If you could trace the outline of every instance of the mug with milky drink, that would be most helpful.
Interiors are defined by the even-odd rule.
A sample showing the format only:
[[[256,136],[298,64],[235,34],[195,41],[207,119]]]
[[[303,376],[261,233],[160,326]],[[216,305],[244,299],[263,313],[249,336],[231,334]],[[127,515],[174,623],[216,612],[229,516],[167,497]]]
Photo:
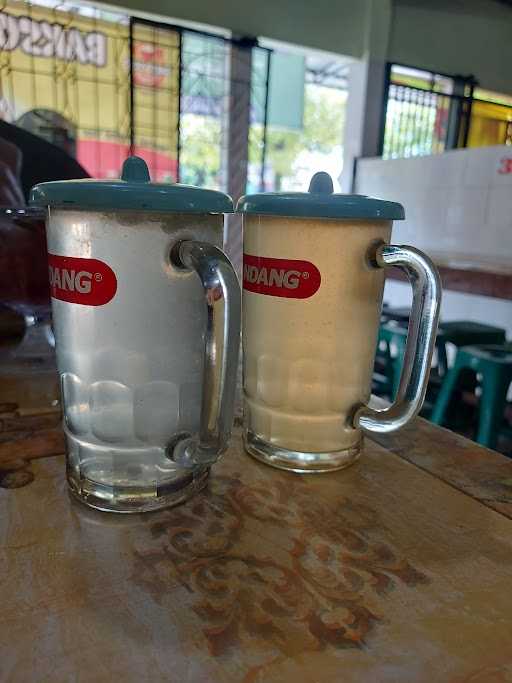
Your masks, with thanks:
[[[334,194],[331,179],[325,172],[314,175],[308,193],[263,193],[241,197],[237,208],[244,220],[243,307],[244,425],[245,447],[250,454],[269,465],[298,472],[322,472],[344,468],[356,460],[360,453],[363,433],[386,433],[401,428],[417,414],[423,403],[435,339],[441,295],[439,275],[428,257],[413,247],[389,245],[393,221],[405,218],[401,204],[359,195]],[[397,397],[391,407],[378,411],[368,407],[384,282],[384,268],[396,265],[407,273],[413,289],[413,300],[404,365]]]

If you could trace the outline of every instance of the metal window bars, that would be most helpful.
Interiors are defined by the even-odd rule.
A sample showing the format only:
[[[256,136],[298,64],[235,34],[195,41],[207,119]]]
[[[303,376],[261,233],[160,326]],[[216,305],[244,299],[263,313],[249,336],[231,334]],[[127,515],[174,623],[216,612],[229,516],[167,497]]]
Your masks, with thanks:
[[[470,140],[474,97],[475,79],[471,76],[463,77],[432,73],[397,64],[388,64],[386,77],[380,147],[383,158],[402,158],[441,153],[446,150],[462,147],[478,142]],[[509,126],[503,126],[505,133],[503,139],[496,139],[495,144],[511,144],[512,139]],[[512,120],[512,107],[510,107],[510,120]]]
[[[231,93],[237,86],[245,90],[251,108],[263,100],[263,146],[260,157],[251,163],[263,165],[268,82],[260,83],[251,70],[242,70],[246,82],[237,82],[233,50],[240,42],[216,35],[138,18],[65,0],[5,0],[0,5],[0,117],[26,128],[67,149],[95,177],[117,177],[124,158],[130,153],[140,154],[148,162],[153,180],[162,182],[181,181],[225,190],[229,188],[228,154],[235,152],[229,130],[237,113],[230,104]],[[268,49],[246,44],[242,55],[251,59],[254,53],[270,62]]]

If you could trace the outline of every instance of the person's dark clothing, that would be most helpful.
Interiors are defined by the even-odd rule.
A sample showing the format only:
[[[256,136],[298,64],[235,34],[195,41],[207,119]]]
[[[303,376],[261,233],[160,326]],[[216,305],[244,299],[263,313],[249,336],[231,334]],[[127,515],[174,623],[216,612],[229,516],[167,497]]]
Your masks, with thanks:
[[[28,200],[30,190],[36,183],[49,181],[85,178],[90,176],[80,164],[63,150],[41,138],[19,127],[0,120],[0,138],[4,138],[18,147],[22,154],[21,183],[25,199]]]

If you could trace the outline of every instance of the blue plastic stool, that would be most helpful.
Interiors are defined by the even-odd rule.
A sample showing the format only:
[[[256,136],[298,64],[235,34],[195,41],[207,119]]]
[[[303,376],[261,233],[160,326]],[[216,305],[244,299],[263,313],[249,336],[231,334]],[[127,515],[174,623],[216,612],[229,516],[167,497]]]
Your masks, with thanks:
[[[446,344],[450,343],[459,348],[468,346],[483,345],[503,345],[506,341],[506,333],[503,328],[481,323],[470,321],[461,320],[459,321],[440,322],[438,332],[438,339],[437,343],[439,374],[444,376],[448,370]]]
[[[461,372],[466,369],[470,369],[478,375],[482,391],[479,401],[479,417],[476,441],[482,445],[492,448],[496,447],[500,430],[504,417],[508,389],[512,381],[512,345],[495,345],[464,347],[458,350],[454,366],[449,371],[443,383],[432,412],[431,421],[436,424],[440,425],[444,423],[447,410]]]

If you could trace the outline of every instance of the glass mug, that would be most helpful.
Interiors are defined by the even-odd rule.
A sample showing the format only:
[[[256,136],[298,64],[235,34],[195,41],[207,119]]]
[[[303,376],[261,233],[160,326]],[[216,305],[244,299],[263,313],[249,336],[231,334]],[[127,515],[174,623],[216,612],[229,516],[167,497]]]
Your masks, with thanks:
[[[401,428],[418,413],[424,399],[437,328],[441,293],[439,275],[428,257],[413,247],[389,245],[393,219],[405,218],[402,205],[357,195],[333,194],[331,177],[322,172],[314,176],[308,193],[266,193],[242,197],[237,208],[244,216],[243,314],[244,438],[246,450],[259,460],[279,468],[302,472],[324,472],[343,468],[356,461],[361,451],[362,433],[386,433]],[[384,268],[395,265],[405,270],[411,282],[414,294],[404,365],[395,402],[383,411],[368,408],[384,283]]]
[[[140,512],[177,504],[204,487],[211,466],[227,446],[233,418],[240,322],[240,291],[236,274],[222,250],[223,214],[233,209],[230,198],[222,193],[184,186],[149,183],[149,172],[143,160],[132,156],[125,163],[120,181],[67,181],[41,184],[32,189],[32,204],[49,207],[47,221],[49,269],[58,370],[60,374],[67,450],[67,478],[72,493],[88,505],[105,511]]]

